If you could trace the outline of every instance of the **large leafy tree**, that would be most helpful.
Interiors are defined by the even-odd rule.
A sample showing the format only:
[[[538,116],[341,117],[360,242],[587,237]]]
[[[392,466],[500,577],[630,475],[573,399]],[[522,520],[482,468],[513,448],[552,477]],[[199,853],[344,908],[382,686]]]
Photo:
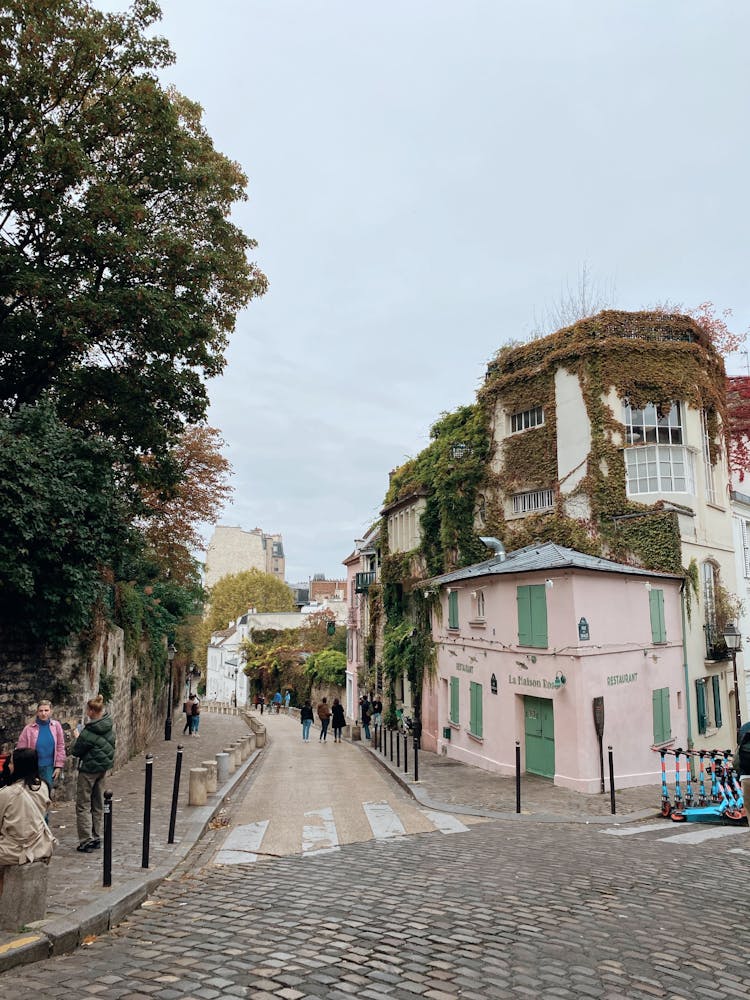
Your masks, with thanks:
[[[0,406],[9,414],[44,397],[52,398],[64,423],[105,437],[118,444],[120,461],[137,476],[174,482],[178,475],[167,453],[186,423],[200,423],[208,406],[204,380],[223,371],[224,349],[238,310],[266,288],[265,278],[246,256],[255,244],[230,221],[231,204],[245,197],[246,179],[240,167],[215,150],[201,123],[200,107],[160,84],[157,73],[174,58],[165,40],[149,34],[161,11],[153,0],[135,0],[127,14],[102,14],[87,0],[7,0],[0,9]],[[143,464],[143,454],[156,458]]]

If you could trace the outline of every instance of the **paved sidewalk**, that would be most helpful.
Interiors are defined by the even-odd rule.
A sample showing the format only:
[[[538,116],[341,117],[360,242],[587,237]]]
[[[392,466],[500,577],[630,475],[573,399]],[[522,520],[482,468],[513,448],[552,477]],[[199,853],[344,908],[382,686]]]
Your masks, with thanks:
[[[47,917],[25,932],[14,934],[0,931],[0,972],[6,968],[70,950],[90,934],[103,932],[140,904],[183,858],[199,839],[215,814],[219,812],[223,801],[243,777],[260,751],[255,751],[214,795],[210,795],[206,807],[187,806],[189,770],[212,758],[234,740],[250,732],[243,716],[213,714],[204,708],[201,714],[199,739],[181,735],[182,716],[176,714],[171,743],[158,737],[139,755],[108,777],[105,787],[113,792],[112,809],[113,842],[112,853],[112,887],[102,888],[102,851],[85,854],[77,852],[75,802],[58,803],[50,812],[50,826],[58,842],[50,863]],[[148,870],[142,868],[145,757],[148,751],[153,754],[151,828]],[[177,747],[184,747],[174,845],[167,844]]]
[[[408,745],[408,775],[403,770],[403,738],[401,738],[401,766],[397,770],[394,732],[393,764],[390,759],[390,738],[387,758],[365,741],[361,747],[376,758],[424,806],[469,815],[505,818],[516,815],[516,777],[506,777],[427,751],[419,751],[419,782],[414,782],[414,759],[411,739]],[[623,822],[658,815],[661,799],[660,784],[616,790],[616,815],[611,815],[611,801],[608,786],[605,794],[582,794],[553,785],[551,780],[524,773],[521,777],[521,816],[532,816],[537,820],[600,823]]]

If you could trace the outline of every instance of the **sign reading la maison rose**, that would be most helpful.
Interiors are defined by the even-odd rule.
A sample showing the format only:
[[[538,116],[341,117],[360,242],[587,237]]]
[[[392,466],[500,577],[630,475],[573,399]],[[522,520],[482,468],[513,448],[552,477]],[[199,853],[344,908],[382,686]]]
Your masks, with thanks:
[[[554,680],[540,679],[532,678],[521,675],[514,675],[508,674],[508,685],[518,685],[543,689],[555,689],[560,685],[556,685]]]

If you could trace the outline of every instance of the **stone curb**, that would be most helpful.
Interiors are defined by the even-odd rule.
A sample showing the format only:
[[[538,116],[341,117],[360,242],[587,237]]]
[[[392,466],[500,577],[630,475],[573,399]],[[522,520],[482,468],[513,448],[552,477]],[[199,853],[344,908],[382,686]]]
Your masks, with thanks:
[[[504,812],[488,810],[484,808],[446,803],[431,799],[419,782],[395,768],[389,759],[364,740],[360,745],[362,750],[370,754],[420,805],[433,810],[455,814],[495,819],[549,823],[561,823],[587,825],[619,825],[655,817],[659,814],[656,808],[628,814],[609,816],[574,816],[567,814],[516,812]]]
[[[184,859],[204,834],[210,822],[219,811],[227,797],[245,776],[262,752],[256,749],[217,791],[206,806],[191,807],[169,863],[144,871],[142,876],[130,879],[117,887],[102,890],[101,899],[80,908],[73,914],[36,922],[30,926],[30,931],[0,946],[0,973],[17,966],[29,964],[75,950],[87,936],[105,933],[141,905],[158,886]]]

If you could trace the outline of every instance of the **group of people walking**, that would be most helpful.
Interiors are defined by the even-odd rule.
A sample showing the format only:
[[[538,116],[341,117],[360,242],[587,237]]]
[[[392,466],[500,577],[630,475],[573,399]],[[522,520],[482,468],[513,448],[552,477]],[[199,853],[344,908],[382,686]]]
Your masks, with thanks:
[[[343,729],[345,725],[345,711],[338,698],[334,698],[333,703],[329,706],[327,698],[323,697],[317,708],[317,715],[321,725],[320,742],[327,742],[327,737],[329,725],[333,732],[334,742],[341,742]],[[308,742],[310,729],[314,719],[313,711],[310,700],[306,700],[300,714],[304,742]]]
[[[37,706],[35,720],[23,728],[14,750],[6,759],[0,779],[0,865],[24,864],[50,857],[56,842],[47,823],[52,791],[61,774],[67,758],[62,725],[52,717],[52,704],[44,699]],[[87,702],[84,722],[73,730],[74,740],[68,752],[79,760],[76,795],[76,820],[79,852],[90,853],[101,848],[103,812],[103,783],[106,772],[113,767],[115,754],[115,735],[111,717],[105,709],[103,696],[98,695]]]

